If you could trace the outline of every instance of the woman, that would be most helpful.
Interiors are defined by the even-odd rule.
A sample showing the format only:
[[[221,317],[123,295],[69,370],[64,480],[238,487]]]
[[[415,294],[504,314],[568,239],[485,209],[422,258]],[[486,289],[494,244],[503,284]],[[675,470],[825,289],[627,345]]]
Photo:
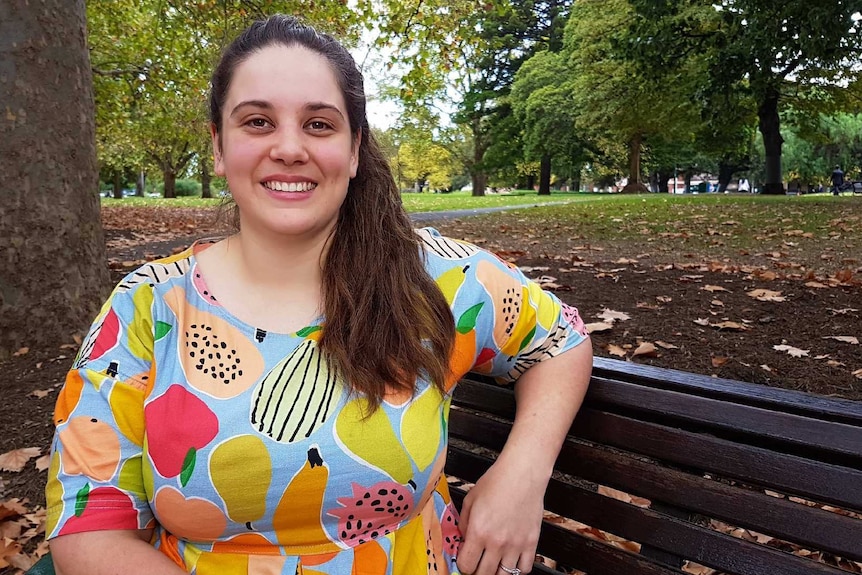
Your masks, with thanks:
[[[225,52],[213,76],[210,107],[216,173],[226,177],[237,209],[238,233],[216,243],[197,243],[184,253],[145,266],[121,281],[93,325],[59,398],[55,418],[57,426],[48,485],[48,534],[57,570],[64,575],[83,573],[314,574],[527,573],[532,567],[542,513],[543,494],[561,443],[585,392],[592,362],[587,336],[577,314],[493,255],[426,229],[414,232],[401,206],[397,188],[368,127],[361,74],[342,45],[289,17],[276,16],[250,26]],[[443,476],[449,396],[456,381],[471,368],[516,383],[518,410],[513,431],[499,459],[468,494],[459,523]]]

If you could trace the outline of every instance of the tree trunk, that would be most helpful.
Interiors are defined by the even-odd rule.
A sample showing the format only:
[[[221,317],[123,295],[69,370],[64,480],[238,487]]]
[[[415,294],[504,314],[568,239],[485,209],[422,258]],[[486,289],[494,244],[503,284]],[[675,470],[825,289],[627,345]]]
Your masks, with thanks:
[[[112,187],[112,193],[114,199],[123,199],[122,188],[122,174],[120,170],[113,170]]]
[[[210,169],[208,159],[205,155],[201,155],[201,174],[202,194],[202,198],[212,198]]]
[[[544,154],[541,159],[540,168],[540,175],[538,195],[551,195],[550,187],[551,171],[551,156],[548,154]]]
[[[629,144],[629,180],[622,190],[622,193],[640,193],[649,191],[642,182],[640,171],[640,162],[642,141],[642,137],[638,134],[632,138]]]
[[[670,193],[670,187],[668,181],[674,177],[673,172],[660,170],[658,172],[658,192],[667,194]]]
[[[572,177],[572,184],[569,191],[580,192],[581,184],[580,170],[578,173]]]
[[[759,129],[763,138],[765,154],[765,167],[766,179],[763,191],[764,194],[784,194],[781,160],[783,139],[780,132],[780,120],[778,112],[779,94],[777,90],[769,89],[758,107]]]
[[[726,190],[733,176],[736,166],[722,161],[719,161],[719,182],[718,193],[724,193]]]
[[[4,107],[0,127],[0,278],[0,360],[23,347],[47,347],[71,342],[73,334],[84,334],[107,294],[109,279],[99,208],[91,69],[86,39],[85,0],[44,0],[40,2],[3,2],[0,6],[0,101]]]
[[[175,183],[176,185],[176,172],[170,164],[169,162],[165,162],[163,169],[164,192],[163,197],[169,199],[176,198]]]
[[[526,189],[529,190],[534,190],[535,186],[535,175],[533,174],[528,174],[526,180]]]
[[[486,180],[487,182],[486,176],[483,172],[479,171],[471,172],[472,190],[472,196],[484,196],[485,194]]]
[[[691,182],[692,174],[690,171],[686,171],[685,173],[684,171],[684,188],[683,193],[690,193],[691,189]]]
[[[145,188],[146,184],[145,177],[145,171],[139,171],[136,179],[135,194],[136,197],[144,197],[145,193]]]

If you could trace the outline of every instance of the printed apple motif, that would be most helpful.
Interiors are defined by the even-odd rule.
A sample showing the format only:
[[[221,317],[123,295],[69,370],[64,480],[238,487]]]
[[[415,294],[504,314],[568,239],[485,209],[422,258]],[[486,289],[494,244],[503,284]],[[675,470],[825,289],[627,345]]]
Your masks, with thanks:
[[[187,483],[195,467],[197,451],[208,444],[218,433],[218,421],[215,415],[204,402],[179,385],[171,385],[165,393],[148,404],[144,409],[147,431],[148,454],[157,471],[165,478],[180,476],[182,486]]]
[[[137,512],[130,497],[115,487],[101,487],[91,490],[89,483],[77,492],[75,504],[75,515],[68,520],[60,531],[60,535],[104,529],[109,524],[111,529],[139,529]]]
[[[83,475],[99,482],[109,481],[117,471],[121,456],[120,438],[112,426],[96,418],[88,416],[77,416],[71,418],[66,425],[57,433],[62,447],[61,457],[63,472],[69,475]]]

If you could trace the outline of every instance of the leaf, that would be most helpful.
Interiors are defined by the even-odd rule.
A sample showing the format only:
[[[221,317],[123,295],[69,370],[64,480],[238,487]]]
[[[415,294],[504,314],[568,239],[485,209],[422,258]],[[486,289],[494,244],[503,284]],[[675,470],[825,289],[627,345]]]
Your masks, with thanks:
[[[154,338],[156,342],[166,336],[171,330],[173,326],[169,323],[162,321],[156,321]]]
[[[661,295],[663,296],[656,296],[656,300],[662,303],[670,303],[673,299],[673,298],[669,296],[665,296]]]
[[[522,351],[532,340],[535,336],[537,330],[537,326],[533,326],[529,333],[524,337],[519,345],[518,352]]]
[[[659,340],[655,342],[656,345],[664,349],[679,349],[679,347],[673,344]]]
[[[49,453],[38,458],[35,462],[35,466],[38,471],[44,471],[48,469],[50,465],[51,455]]]
[[[87,502],[89,497],[90,487],[89,482],[76,493],[75,508],[74,515],[79,518],[83,513],[86,507]]]
[[[48,389],[49,390],[34,390],[34,391],[27,395],[32,396],[38,399],[41,399],[49,395],[52,390]]]
[[[184,460],[180,477],[181,486],[185,487],[193,472],[196,460],[196,450],[194,447],[190,447],[186,455]]]
[[[717,307],[723,307],[726,305],[720,300],[715,299],[717,300],[711,300],[710,304]]]
[[[41,449],[34,447],[13,450],[0,455],[0,471],[19,472],[22,470],[29,460],[40,455]]]
[[[309,335],[318,331],[322,329],[320,325],[316,325],[314,326],[308,326],[301,329],[296,332],[296,335],[299,337],[305,338]]]
[[[589,334],[607,331],[613,329],[613,325],[610,323],[599,322],[595,323],[589,323],[584,326]]]
[[[638,348],[634,351],[633,356],[641,356],[654,357],[658,355],[656,346],[652,343],[648,342],[644,342],[638,346]]]
[[[808,356],[810,350],[804,350],[788,345],[781,344],[783,345],[774,345],[773,350],[785,352],[789,355],[793,357],[801,357]]]
[[[750,328],[742,324],[736,322],[728,321],[724,321],[716,324],[711,324],[712,327],[717,328],[721,330],[742,331],[746,331]]]
[[[717,368],[721,367],[726,364],[730,359],[727,357],[716,356],[711,358],[711,362],[713,367]]]
[[[621,347],[617,345],[613,344],[608,344],[607,349],[608,353],[615,356],[620,357],[626,357],[626,351]]]
[[[721,286],[710,285],[706,285],[701,288],[703,290],[711,292],[723,291],[724,292],[729,292],[731,291]]]
[[[763,289],[756,289],[748,292],[747,295],[759,301],[770,302],[768,301],[777,302],[783,302],[787,299],[781,295],[782,292]]]
[[[842,342],[847,343],[854,345],[859,345],[859,339],[853,336],[824,336],[823,339],[831,339]]]
[[[859,369],[853,372],[852,371],[852,375],[859,379],[862,379],[862,369]]]
[[[456,330],[463,335],[474,329],[476,325],[476,321],[478,314],[484,305],[484,301],[476,304],[465,311],[459,318]]]
[[[708,319],[704,318],[699,318],[695,320],[693,320],[693,323],[704,326],[706,326],[710,325]]]
[[[21,348],[11,355],[15,356],[13,357],[18,357],[27,354],[29,351],[29,347],[21,347]]]
[[[828,286],[822,283],[814,281],[811,281],[804,284],[807,287],[818,289],[821,289],[828,288]]]
[[[606,322],[613,323],[616,321],[626,321],[631,319],[629,315],[623,312],[614,311],[607,308],[604,308],[601,313],[596,316]]]

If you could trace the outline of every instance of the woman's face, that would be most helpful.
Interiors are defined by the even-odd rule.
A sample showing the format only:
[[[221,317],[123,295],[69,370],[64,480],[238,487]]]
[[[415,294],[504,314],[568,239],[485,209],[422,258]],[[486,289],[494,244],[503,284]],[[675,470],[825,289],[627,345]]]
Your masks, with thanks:
[[[356,175],[359,140],[351,134],[346,106],[335,75],[326,59],[317,53],[298,46],[271,45],[253,54],[235,69],[222,110],[222,133],[218,134],[212,129],[216,174],[226,177],[230,191],[239,208],[242,231],[312,240],[325,238],[334,227],[351,178]]]

